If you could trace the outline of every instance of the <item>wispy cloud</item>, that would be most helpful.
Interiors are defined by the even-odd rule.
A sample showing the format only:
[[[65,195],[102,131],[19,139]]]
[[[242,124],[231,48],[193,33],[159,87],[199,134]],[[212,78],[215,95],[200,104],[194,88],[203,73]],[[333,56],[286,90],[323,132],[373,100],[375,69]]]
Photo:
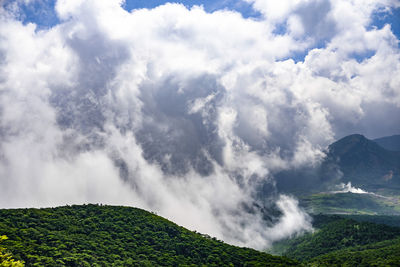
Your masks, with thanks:
[[[352,129],[367,130],[370,137],[398,130],[400,102],[400,56],[398,42],[389,25],[379,29],[368,27],[374,10],[396,6],[397,2],[367,1],[281,1],[249,1],[264,17],[257,19],[245,19],[239,13],[227,10],[208,13],[200,7],[189,8],[178,4],[166,4],[155,8],[127,11],[120,7],[120,1],[73,1],[58,0],[56,10],[61,23],[47,30],[37,30],[34,24],[22,24],[8,9],[0,11],[0,134],[0,203],[1,207],[49,206],[87,202],[133,205],[153,210],[185,226],[216,236],[232,243],[261,248],[280,238],[310,229],[310,221],[294,199],[275,191],[274,173],[281,170],[316,164],[324,157],[322,149],[334,139]],[[278,209],[282,214],[271,220],[264,220],[267,209]],[[304,61],[296,62],[290,58],[298,52],[306,54]],[[356,57],[368,51],[370,57]],[[391,117],[391,124],[385,124],[387,116]]]

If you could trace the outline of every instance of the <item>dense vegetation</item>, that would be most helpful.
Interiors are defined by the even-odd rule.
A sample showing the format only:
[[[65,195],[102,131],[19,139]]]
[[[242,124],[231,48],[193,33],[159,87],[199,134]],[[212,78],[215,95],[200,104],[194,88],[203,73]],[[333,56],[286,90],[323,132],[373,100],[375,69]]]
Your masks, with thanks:
[[[340,250],[336,251],[314,258],[308,262],[308,265],[315,266],[400,266],[400,238],[397,239],[384,241],[363,246],[358,246],[350,248]]]
[[[309,260],[318,256],[335,251],[356,246],[360,246],[364,245],[392,239],[400,235],[400,228],[367,222],[362,222],[351,219],[343,218],[339,216],[327,216],[321,215],[314,217],[314,225],[317,230],[313,233],[309,233],[299,237],[279,242],[275,246],[275,252],[279,252],[283,255],[303,261]]]
[[[325,226],[329,223],[338,221],[344,219],[350,219],[359,222],[367,222],[380,225],[384,225],[391,226],[395,228],[400,228],[400,215],[357,215],[353,214],[349,215],[338,214],[334,215],[330,214],[312,214],[313,225],[315,228],[320,229]]]
[[[19,267],[23,266],[23,263],[20,261],[14,260],[12,256],[5,248],[0,246],[0,266],[5,267]],[[0,243],[3,241],[8,239],[7,236],[3,236],[5,235],[1,236],[0,237]]]
[[[166,266],[191,265],[224,266],[284,266],[297,265],[297,262],[283,257],[274,256],[251,249],[235,247],[201,234],[190,231],[154,214],[135,208],[91,205],[39,209],[28,209],[0,210],[0,233],[8,236],[9,239],[4,241],[2,245],[10,251],[16,259],[25,261],[26,265],[55,266],[151,266],[157,265]]]
[[[396,215],[345,215],[340,215],[340,217],[349,218],[357,221],[364,222],[369,222],[379,224],[384,224],[390,226],[396,227],[400,227],[400,216]],[[326,215],[318,215],[315,217],[326,217]]]
[[[400,266],[400,228],[392,226],[400,226],[400,216],[334,215],[313,215],[313,222],[316,232],[278,242],[270,252],[279,253],[285,257],[274,256],[250,249],[232,246],[205,235],[190,231],[154,214],[136,208],[92,205],[74,206],[56,208],[0,210],[0,232],[3,236],[0,241],[0,266],[22,266],[23,261],[29,266],[208,266],[282,266],[299,265],[298,260],[304,265],[319,266]]]

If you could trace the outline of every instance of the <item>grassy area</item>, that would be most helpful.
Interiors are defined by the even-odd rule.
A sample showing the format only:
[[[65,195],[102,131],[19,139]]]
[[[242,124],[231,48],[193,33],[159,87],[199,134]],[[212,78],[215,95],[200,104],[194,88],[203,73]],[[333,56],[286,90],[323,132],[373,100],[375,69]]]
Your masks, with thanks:
[[[397,197],[384,197],[368,194],[338,193],[334,194],[328,193],[318,193],[307,196],[300,197],[300,204],[309,212],[315,214],[323,213],[326,214],[354,214],[377,215],[400,215],[400,207]]]

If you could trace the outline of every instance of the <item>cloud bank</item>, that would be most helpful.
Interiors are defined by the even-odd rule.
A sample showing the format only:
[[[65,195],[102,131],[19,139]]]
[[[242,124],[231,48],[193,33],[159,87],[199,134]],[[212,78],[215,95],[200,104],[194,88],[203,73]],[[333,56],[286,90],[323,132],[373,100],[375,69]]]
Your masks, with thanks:
[[[122,1],[58,0],[55,8],[61,23],[49,29],[37,29],[35,24],[24,24],[17,19],[18,3],[0,9],[0,207],[50,206],[88,202],[130,205],[152,210],[186,227],[215,236],[228,242],[261,249],[282,238],[311,229],[310,219],[298,206],[296,200],[276,191],[274,176],[279,171],[318,164],[324,156],[323,149],[337,137],[357,130],[373,137],[399,132],[400,86],[400,57],[398,41],[389,24],[379,28],[371,26],[373,15],[383,15],[400,6],[400,1],[297,0],[273,1],[247,0],[263,17],[258,19],[244,18],[238,12],[223,10],[207,13],[200,5],[189,8],[179,4],[167,4],[151,9],[135,9],[129,12],[121,8]],[[302,54],[306,55],[300,60],[292,60]]]

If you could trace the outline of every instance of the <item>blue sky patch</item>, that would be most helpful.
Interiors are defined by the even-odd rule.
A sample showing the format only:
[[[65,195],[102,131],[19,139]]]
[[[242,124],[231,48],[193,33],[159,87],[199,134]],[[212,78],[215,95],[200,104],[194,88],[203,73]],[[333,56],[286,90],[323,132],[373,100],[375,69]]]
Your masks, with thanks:
[[[21,21],[25,24],[30,23],[35,23],[39,29],[45,29],[50,28],[60,23],[60,22],[55,11],[55,5],[56,1],[52,0],[37,0],[35,1],[30,1],[28,4],[22,1],[18,3],[18,13],[13,12],[17,19]],[[3,3],[3,7],[10,12],[17,3],[18,2],[11,0],[7,0]]]
[[[19,11],[14,13],[15,17],[24,23],[35,23],[38,30],[50,28],[60,23],[55,10],[55,0],[35,0],[28,3],[21,1],[18,2]],[[230,0],[177,0],[170,2],[180,3],[189,8],[195,5],[202,5],[207,12],[212,12],[225,9],[232,10],[241,13],[244,18],[259,18],[263,15],[253,9],[251,4],[244,1]],[[379,11],[373,14],[373,19],[369,28],[382,28],[385,24],[390,24],[393,32],[399,40],[400,38],[400,8],[391,11],[391,13]],[[126,0],[122,7],[128,11],[141,8],[153,8],[164,4],[169,1],[161,0]],[[3,7],[7,10],[13,10],[17,2],[13,0],[4,0]],[[304,60],[304,56],[307,55],[308,51],[301,51],[294,54],[293,58],[296,62]],[[275,34],[285,34],[287,29],[284,22],[275,29]],[[360,61],[371,55],[368,53],[364,55],[356,55],[357,60]],[[320,39],[320,42],[314,46],[323,48],[326,44],[322,44]]]
[[[242,16],[246,18],[253,17],[257,18],[261,16],[261,14],[253,9],[251,4],[243,1],[231,0],[221,0],[217,1],[213,0],[178,0],[169,2],[180,3],[184,5],[189,8],[195,5],[202,5],[207,12],[213,12],[217,10],[226,9],[233,10],[238,12],[242,14]],[[144,8],[153,8],[164,4],[168,1],[156,0],[126,0],[126,2],[123,6],[123,8],[129,11],[133,9]]]
[[[11,11],[15,5],[18,5],[19,11],[17,14],[13,12],[17,19],[21,21],[25,24],[30,23],[35,23],[38,27],[38,29],[43,29],[50,28],[60,23],[60,21],[55,11],[55,5],[56,1],[52,0],[36,0],[26,3],[23,1],[17,2],[14,0],[5,0],[2,5],[6,10]],[[202,5],[207,12],[212,12],[225,9],[232,10],[241,13],[244,18],[260,18],[261,14],[253,9],[251,4],[243,1],[231,0],[218,0],[220,1],[207,0],[203,1],[199,0],[178,0],[170,2],[176,3],[180,3],[184,5],[188,8],[190,8],[194,5]],[[169,2],[164,0],[126,0],[122,7],[129,12],[134,9],[147,8],[151,9]]]
[[[398,9],[391,10],[391,13],[385,12],[377,12],[373,14],[373,23],[369,26],[374,27],[381,28],[385,25],[390,23],[392,31],[394,33],[398,40],[399,38],[400,40],[400,8],[396,8]]]

